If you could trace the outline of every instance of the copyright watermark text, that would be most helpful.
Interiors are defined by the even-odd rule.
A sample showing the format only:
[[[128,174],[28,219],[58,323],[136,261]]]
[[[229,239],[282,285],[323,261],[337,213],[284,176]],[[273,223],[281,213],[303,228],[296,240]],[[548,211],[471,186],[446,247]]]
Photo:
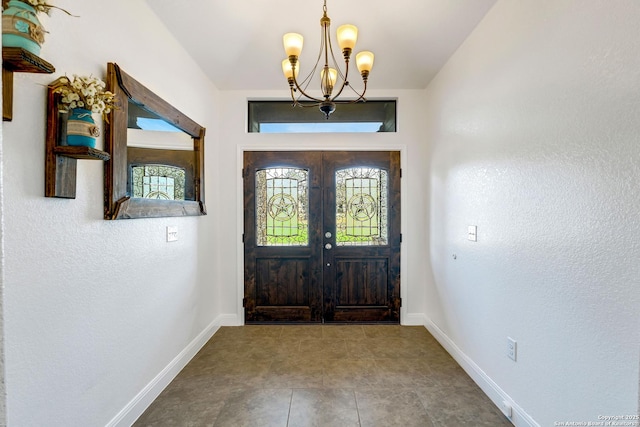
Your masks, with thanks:
[[[593,427],[597,426],[608,427],[640,427],[640,415],[636,414],[634,415],[598,415],[597,420],[589,421],[558,421],[554,422],[554,427],[573,427],[577,426],[584,427]]]

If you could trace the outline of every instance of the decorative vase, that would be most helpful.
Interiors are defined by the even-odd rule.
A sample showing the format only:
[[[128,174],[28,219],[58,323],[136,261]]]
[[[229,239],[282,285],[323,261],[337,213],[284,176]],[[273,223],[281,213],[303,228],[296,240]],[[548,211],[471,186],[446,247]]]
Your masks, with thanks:
[[[40,54],[41,46],[44,41],[44,35],[45,31],[37,17],[37,13],[34,7],[27,3],[19,0],[10,0],[7,7],[2,14],[2,47],[16,47],[23,48],[37,56]]]
[[[70,146],[85,146],[94,148],[96,144],[96,137],[100,136],[99,130],[94,121],[90,110],[80,108],[76,108],[69,111],[69,114],[67,122],[67,144]]]

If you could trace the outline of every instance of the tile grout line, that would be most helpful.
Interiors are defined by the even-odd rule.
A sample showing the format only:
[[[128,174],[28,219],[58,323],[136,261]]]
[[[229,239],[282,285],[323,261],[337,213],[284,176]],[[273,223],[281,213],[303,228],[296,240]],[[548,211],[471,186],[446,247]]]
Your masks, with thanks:
[[[362,421],[361,423],[360,412],[357,397],[355,387],[352,392],[354,396],[354,399],[356,407],[356,411],[358,419],[358,426],[361,427],[362,427]]]
[[[292,404],[293,398],[294,390],[292,387],[291,392],[289,406],[288,414],[287,419],[286,427],[288,427],[291,415]]]

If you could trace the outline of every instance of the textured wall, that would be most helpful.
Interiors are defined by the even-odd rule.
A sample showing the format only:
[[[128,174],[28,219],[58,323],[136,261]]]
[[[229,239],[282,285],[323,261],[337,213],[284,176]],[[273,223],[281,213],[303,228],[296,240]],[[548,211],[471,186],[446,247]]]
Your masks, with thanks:
[[[431,145],[431,255],[436,285],[428,289],[428,315],[475,363],[541,425],[550,426],[555,421],[597,421],[599,415],[632,414],[637,410],[640,325],[640,220],[640,148],[638,144],[640,117],[640,39],[638,35],[640,4],[636,0],[499,1],[427,89],[427,116],[424,141]],[[513,362],[505,356],[507,335],[518,341],[518,362]],[[478,225],[478,243],[467,241],[467,225]]]
[[[216,91],[143,1],[117,0],[108,2],[59,0],[55,3],[81,17],[75,19],[57,11],[44,23],[49,33],[41,55],[56,67],[56,75],[15,74],[14,121],[3,125],[4,251],[4,317],[8,422],[15,426],[104,426],[218,315],[215,283],[216,250],[210,248],[214,236],[215,210],[208,217],[113,221],[103,221],[103,164],[97,161],[78,161],[78,197],[74,200],[44,198],[45,85],[64,73],[105,76],[107,62],[112,61],[208,129],[207,162],[215,162],[217,122],[214,118]],[[166,225],[178,226],[180,241],[169,244],[165,242]],[[207,186],[211,209],[215,204],[214,185]]]
[[[3,123],[0,121],[0,332],[0,360],[0,426],[6,426],[6,395],[5,372],[4,328],[4,265],[4,209],[3,186],[3,181],[2,177],[3,173],[3,140],[2,129]],[[0,89],[3,84],[0,81]]]

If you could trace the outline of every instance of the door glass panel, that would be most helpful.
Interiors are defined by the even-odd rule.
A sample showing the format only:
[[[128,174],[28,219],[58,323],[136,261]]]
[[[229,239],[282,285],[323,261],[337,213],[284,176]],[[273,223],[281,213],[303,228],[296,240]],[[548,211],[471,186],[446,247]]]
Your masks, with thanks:
[[[379,246],[388,244],[387,231],[388,175],[386,170],[376,168],[360,167],[338,170],[335,175],[336,189],[336,245],[341,246]]]
[[[269,168],[256,171],[256,242],[258,246],[308,246],[308,170],[293,168]]]

